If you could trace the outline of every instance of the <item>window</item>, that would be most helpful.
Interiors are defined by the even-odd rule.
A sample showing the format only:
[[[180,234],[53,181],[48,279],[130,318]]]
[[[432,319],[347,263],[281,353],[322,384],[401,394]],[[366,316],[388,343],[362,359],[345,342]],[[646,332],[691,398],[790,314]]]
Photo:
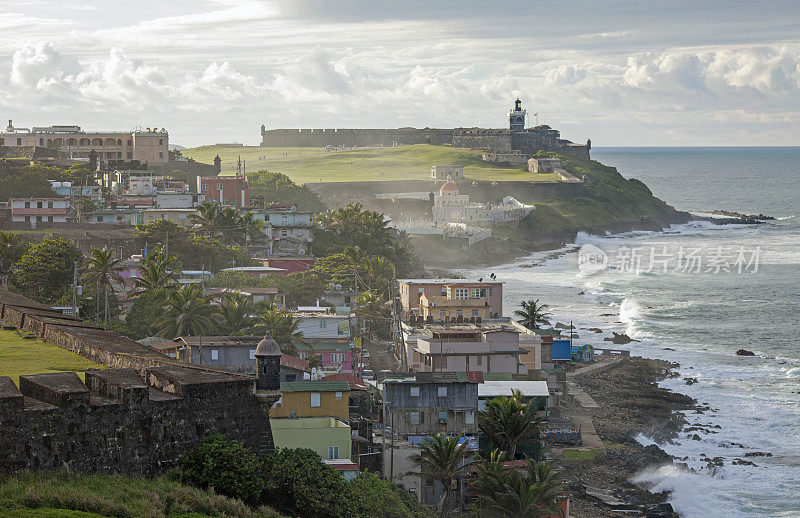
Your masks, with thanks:
[[[306,359],[308,357],[308,353],[304,352],[299,352],[298,354],[298,358],[302,359]]]
[[[182,213],[178,215],[178,217],[181,221],[182,220],[186,219],[186,214],[184,214]],[[475,313],[477,313],[477,310],[474,310]]]
[[[163,139],[159,138],[161,139],[158,139],[158,141],[159,145],[163,145]]]
[[[443,320],[444,320],[447,315],[446,314],[446,310],[440,310],[440,319]]]
[[[472,288],[472,298],[485,298],[486,296],[486,288]]]
[[[217,186],[218,191],[221,191],[223,186],[223,184],[222,183],[218,183]]]
[[[439,386],[438,389],[438,397],[446,397],[447,395],[447,387],[445,386]]]
[[[121,152],[117,152],[117,157],[118,159],[122,159],[122,152],[120,151]]]
[[[51,201],[46,203],[48,208],[53,208],[53,202]]]
[[[43,206],[43,202],[37,202],[37,208],[42,208]]]
[[[132,146],[132,140],[127,140],[127,146]]]
[[[17,145],[22,145],[22,140],[21,138],[17,138]]]
[[[30,208],[30,202],[25,202],[24,207],[26,208]]]
[[[159,158],[163,158],[163,152],[159,152]]]
[[[331,356],[331,361],[335,363],[341,363],[345,361],[345,357],[344,353],[332,353]]]
[[[48,222],[52,222],[53,220],[53,216],[48,216],[47,219]]]
[[[288,229],[281,229],[281,233],[282,237],[287,237],[288,235]]]
[[[328,454],[329,460],[338,459],[339,457],[339,447],[337,446],[329,446],[329,449]]]
[[[447,420],[447,411],[445,410],[443,411],[439,411],[438,414],[438,418],[440,422],[446,422]]]
[[[420,423],[420,412],[416,411],[413,411],[409,413],[410,424],[413,425],[419,425]]]
[[[483,364],[483,356],[477,356],[476,358],[476,362],[477,366],[482,366]]]
[[[447,294],[447,288],[443,286],[441,291],[441,295],[444,296],[448,295]]]
[[[327,327],[327,321],[323,319],[320,319],[319,323],[319,327],[322,329],[326,329]]]
[[[255,360],[255,354],[256,350],[254,349],[250,350],[249,351],[249,359],[251,360]]]
[[[463,317],[463,310],[459,309],[457,309],[456,312],[456,316],[459,317]]]
[[[212,349],[211,352],[211,357],[212,361],[218,360],[219,358],[219,351],[216,349]]]
[[[479,315],[479,310],[475,309],[473,309],[472,312],[472,317],[476,317],[476,319]]]
[[[208,191],[208,184],[202,184],[202,191]]]
[[[285,381],[290,382],[296,381],[296,374],[292,373],[293,374],[286,374],[285,379]]]
[[[342,399],[343,395],[343,392],[339,391],[335,392],[335,399],[339,400]]]
[[[314,392],[310,394],[310,405],[312,408],[316,408],[321,406],[321,394],[318,392]]]
[[[410,396],[413,397],[418,397],[419,395],[419,387],[417,386],[411,386],[410,389]]]
[[[467,299],[468,297],[468,288],[455,288],[454,291],[455,295],[454,296],[455,299]]]
[[[466,411],[465,414],[465,424],[467,425],[471,425],[475,423],[475,416],[474,411]]]

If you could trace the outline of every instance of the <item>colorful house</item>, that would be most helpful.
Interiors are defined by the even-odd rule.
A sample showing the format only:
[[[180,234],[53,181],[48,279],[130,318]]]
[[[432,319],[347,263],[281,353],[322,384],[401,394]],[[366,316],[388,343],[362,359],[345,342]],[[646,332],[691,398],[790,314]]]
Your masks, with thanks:
[[[324,459],[350,459],[352,455],[351,426],[333,417],[310,417],[294,419],[278,418],[269,418],[275,447],[286,448],[305,448],[312,449]],[[270,410],[271,417],[275,409]]]
[[[312,417],[333,417],[345,420],[349,419],[349,384],[345,381],[297,381],[293,382],[282,382],[280,386],[282,396],[273,406],[270,411],[270,417],[278,418],[289,417],[295,418]]]

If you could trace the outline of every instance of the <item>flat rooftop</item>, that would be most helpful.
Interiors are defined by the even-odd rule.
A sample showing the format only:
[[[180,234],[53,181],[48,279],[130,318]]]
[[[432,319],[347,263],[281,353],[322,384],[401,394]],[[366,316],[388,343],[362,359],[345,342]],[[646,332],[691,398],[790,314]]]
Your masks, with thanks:
[[[434,279],[418,278],[416,279],[399,279],[396,281],[408,284],[481,284],[503,284],[503,281],[491,280],[478,281],[477,279]]]

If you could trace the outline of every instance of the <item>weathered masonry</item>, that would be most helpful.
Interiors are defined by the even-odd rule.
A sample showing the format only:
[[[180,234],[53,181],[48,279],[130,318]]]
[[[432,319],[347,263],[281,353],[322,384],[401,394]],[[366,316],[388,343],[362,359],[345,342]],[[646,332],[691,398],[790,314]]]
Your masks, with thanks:
[[[182,456],[209,434],[219,434],[241,442],[258,453],[265,453],[274,448],[267,410],[278,396],[255,391],[255,377],[183,364],[153,351],[135,342],[58,313],[47,307],[14,294],[0,292],[0,316],[5,323],[34,333],[51,343],[70,350],[95,362],[115,368],[85,372],[85,383],[73,372],[21,375],[18,388],[9,377],[0,377],[0,470],[4,473],[25,469],[69,469],[75,471],[99,471],[153,475],[176,466]]]
[[[561,138],[559,131],[546,125],[525,128],[526,111],[521,108],[521,101],[517,98],[514,109],[509,112],[509,129],[463,128],[442,129],[432,128],[362,129],[268,129],[261,125],[262,146],[269,147],[336,147],[387,146],[420,144],[447,145],[464,148],[485,149],[492,153],[509,154],[513,152],[528,154],[533,154],[539,151],[549,151],[587,159],[591,148],[591,143],[588,139],[586,144],[577,144]]]

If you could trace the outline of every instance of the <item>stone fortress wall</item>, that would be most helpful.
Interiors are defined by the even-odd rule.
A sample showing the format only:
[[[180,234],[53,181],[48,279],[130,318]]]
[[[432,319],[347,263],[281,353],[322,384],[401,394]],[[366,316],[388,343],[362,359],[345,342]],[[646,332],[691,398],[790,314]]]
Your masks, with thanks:
[[[452,143],[454,129],[435,129],[427,128],[421,129],[409,128],[387,129],[273,129],[267,130],[262,124],[261,131],[262,139],[261,146],[270,147],[320,147],[331,146],[358,147],[426,144],[442,145]]]
[[[175,467],[186,452],[197,446],[204,436],[217,433],[241,442],[258,453],[266,453],[274,447],[267,411],[273,400],[255,397],[255,377],[186,364],[167,357],[140,344],[15,294],[0,291],[0,317],[6,325],[30,332],[54,345],[70,350],[94,362],[112,368],[87,370],[84,383],[73,371],[20,376],[18,388],[10,377],[0,377],[0,474],[25,469],[69,469],[73,471],[98,471],[153,475]]]

